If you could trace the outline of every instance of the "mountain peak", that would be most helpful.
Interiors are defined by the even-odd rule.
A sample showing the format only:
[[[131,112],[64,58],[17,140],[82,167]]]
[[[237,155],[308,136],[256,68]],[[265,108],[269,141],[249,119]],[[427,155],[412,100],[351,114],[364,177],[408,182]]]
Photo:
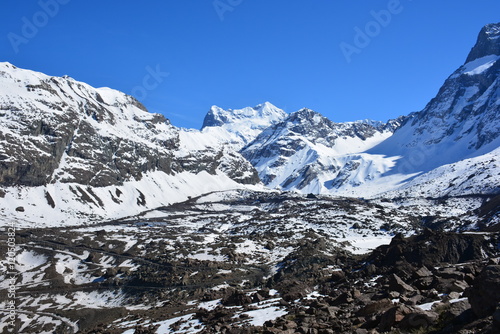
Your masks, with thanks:
[[[249,121],[257,123],[262,123],[259,121],[265,121],[265,123],[273,124],[280,121],[288,115],[284,111],[278,108],[269,102],[265,102],[254,107],[247,107],[240,109],[228,109],[226,110],[214,105],[205,116],[202,128],[222,126],[226,124],[231,124]]]
[[[467,58],[466,63],[468,63],[474,60],[490,55],[500,55],[500,23],[496,23],[494,24],[489,24],[483,27],[480,32],[478,36],[477,41],[475,45],[471,50]]]
[[[289,119],[289,121],[294,122],[300,121],[301,122],[305,121],[309,122],[313,122],[316,123],[323,119],[327,120],[324,116],[317,112],[311,109],[307,108],[303,108],[299,110],[290,114]]]

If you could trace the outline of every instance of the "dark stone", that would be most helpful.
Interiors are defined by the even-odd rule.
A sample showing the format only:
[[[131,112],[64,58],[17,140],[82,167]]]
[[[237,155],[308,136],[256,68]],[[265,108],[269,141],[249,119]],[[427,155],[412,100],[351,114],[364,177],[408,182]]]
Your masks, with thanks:
[[[429,277],[433,275],[431,271],[427,268],[425,266],[421,266],[415,273],[415,276],[419,278]]]
[[[391,291],[395,291],[401,293],[406,293],[415,291],[415,289],[411,286],[405,283],[398,275],[394,274],[392,274],[389,278],[389,288]]]
[[[382,300],[376,301],[369,304],[360,309],[356,314],[360,316],[367,316],[375,314],[381,314],[385,312],[394,306],[390,299],[383,299]]]
[[[484,268],[480,274],[476,277],[468,294],[468,298],[474,312],[480,318],[492,315],[495,311],[500,300],[500,265],[489,265]]]
[[[424,233],[406,238],[397,234],[388,246],[379,247],[368,257],[367,261],[379,267],[394,267],[398,263],[405,263],[415,266],[435,267],[443,263],[448,263],[452,264],[469,262],[476,260],[482,260],[486,256],[496,256],[491,246],[495,247],[494,240],[486,240],[482,235],[451,233],[453,232],[441,232],[433,231],[426,229]],[[446,273],[450,278],[457,279],[463,279],[465,274],[451,271]],[[427,274],[427,272],[421,271],[420,274]]]
[[[382,315],[378,328],[382,332],[391,330],[391,328],[404,319],[406,315],[411,313],[413,311],[407,306],[402,305],[391,308]]]
[[[418,309],[414,309],[415,312],[406,315],[403,319],[399,325],[399,328],[406,330],[414,330],[420,328],[428,328],[436,322],[438,318],[438,314],[433,312],[423,311]]]
[[[240,306],[249,304],[253,302],[252,298],[243,292],[239,290],[230,290],[227,296],[222,299],[221,303],[226,306]]]

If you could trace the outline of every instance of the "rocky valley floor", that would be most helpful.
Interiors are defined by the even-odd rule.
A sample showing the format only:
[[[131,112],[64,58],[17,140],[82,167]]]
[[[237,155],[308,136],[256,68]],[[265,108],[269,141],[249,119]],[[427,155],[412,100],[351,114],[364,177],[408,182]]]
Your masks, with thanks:
[[[500,320],[500,281],[498,217],[498,198],[482,196],[416,199],[367,200],[273,192],[263,193],[238,190],[212,193],[117,221],[81,226],[66,226],[55,228],[34,228],[20,223],[16,232],[16,333],[111,333],[130,334],[153,333],[493,333],[499,332]],[[13,328],[8,325],[8,275],[0,273],[0,332],[9,333]],[[1,259],[2,273],[7,272],[8,262]],[[5,254],[7,250],[4,241],[0,250]]]

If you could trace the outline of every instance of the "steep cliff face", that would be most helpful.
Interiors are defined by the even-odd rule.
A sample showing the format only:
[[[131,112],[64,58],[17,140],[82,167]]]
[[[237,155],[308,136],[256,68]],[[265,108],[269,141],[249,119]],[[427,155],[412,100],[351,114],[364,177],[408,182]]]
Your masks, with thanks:
[[[0,73],[0,83],[1,87],[0,102],[2,112],[0,123],[3,131],[0,135],[2,155],[0,175],[0,183],[4,186],[22,185],[31,186],[39,186],[55,182],[72,182],[99,187],[122,183],[129,179],[140,179],[142,173],[152,170],[159,170],[170,174],[177,168],[172,162],[172,154],[179,145],[178,133],[163,116],[148,113],[140,103],[131,97],[113,90],[104,88],[96,89],[70,78],[49,77],[42,74],[19,69],[3,62]]]
[[[477,59],[482,58],[486,56],[493,55],[500,55],[500,24],[489,24],[483,27],[480,32],[477,41],[475,45],[472,49],[467,58],[466,63],[469,63]]]

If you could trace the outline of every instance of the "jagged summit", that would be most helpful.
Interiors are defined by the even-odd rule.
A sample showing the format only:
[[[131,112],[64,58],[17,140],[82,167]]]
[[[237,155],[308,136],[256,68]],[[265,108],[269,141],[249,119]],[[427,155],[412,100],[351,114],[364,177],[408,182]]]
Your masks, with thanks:
[[[213,147],[222,145],[229,146],[233,149],[238,150],[252,141],[265,129],[280,122],[287,117],[287,113],[267,101],[254,107],[247,107],[240,109],[230,109],[226,110],[214,105],[205,116],[202,128],[200,134],[195,130],[190,132],[190,137],[196,137],[203,136],[196,141],[201,141],[207,143]]]
[[[491,55],[500,55],[500,23],[493,24],[489,24],[483,27],[479,33],[477,41],[475,45],[472,49],[467,58],[466,63],[470,62],[483,57]]]
[[[299,110],[292,113],[291,113],[287,119],[287,121],[292,122],[299,122],[316,123],[325,120],[327,120],[324,116],[317,112],[311,109],[307,108],[303,108]]]

